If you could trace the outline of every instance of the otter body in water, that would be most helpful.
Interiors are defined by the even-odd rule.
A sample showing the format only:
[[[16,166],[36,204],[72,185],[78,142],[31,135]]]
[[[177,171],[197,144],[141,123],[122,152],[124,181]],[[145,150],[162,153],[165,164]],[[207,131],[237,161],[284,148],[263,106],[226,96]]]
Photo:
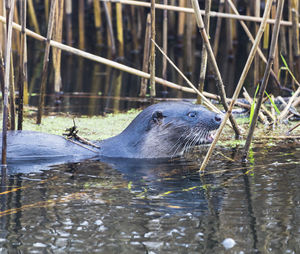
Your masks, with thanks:
[[[93,148],[90,150],[73,143],[60,136],[30,131],[8,131],[8,149],[7,153],[8,163],[11,161],[50,161],[54,164],[58,164],[77,161],[94,157],[136,158],[164,158],[173,157],[181,155],[191,147],[199,144],[208,143],[212,141],[211,131],[218,128],[222,120],[221,116],[210,111],[202,106],[196,105],[186,102],[165,102],[152,105],[143,110],[129,125],[123,132],[116,136],[96,143],[100,148]]]

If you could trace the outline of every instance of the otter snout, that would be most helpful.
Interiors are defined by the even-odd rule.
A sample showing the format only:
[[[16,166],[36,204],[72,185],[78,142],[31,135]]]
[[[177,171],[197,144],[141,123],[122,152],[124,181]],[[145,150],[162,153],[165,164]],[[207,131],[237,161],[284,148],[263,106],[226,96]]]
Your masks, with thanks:
[[[215,114],[211,115],[210,124],[209,124],[211,128],[211,130],[213,130],[219,128],[220,125],[223,119],[223,115],[222,114],[218,114],[214,113]]]
[[[224,118],[222,114],[216,114],[214,118],[215,123],[220,125],[223,119]]]

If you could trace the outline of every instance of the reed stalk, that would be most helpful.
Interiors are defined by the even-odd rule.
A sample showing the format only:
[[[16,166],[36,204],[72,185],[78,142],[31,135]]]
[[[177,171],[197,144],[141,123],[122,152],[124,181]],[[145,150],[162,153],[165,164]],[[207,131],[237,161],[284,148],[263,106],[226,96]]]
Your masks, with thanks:
[[[73,36],[72,29],[72,0],[65,0],[65,10],[66,16],[65,14],[66,24],[66,41],[68,45],[72,45]],[[99,5],[99,0],[98,3]]]
[[[48,67],[50,50],[51,40],[54,22],[54,18],[57,2],[57,0],[52,0],[51,3],[49,18],[48,26],[46,43],[45,47],[45,51],[43,63],[42,79],[40,87],[39,105],[37,115],[37,119],[36,124],[41,124],[42,117],[44,105],[47,76],[47,71]]]
[[[39,34],[40,34],[40,31],[36,15],[34,7],[33,0],[28,0],[28,10],[31,23],[32,22],[34,29],[35,32]]]
[[[163,51],[154,41],[155,46],[159,49],[159,50],[162,54],[175,69],[188,84],[200,97],[201,95],[202,101],[203,99],[203,104],[213,111],[216,112],[221,113],[221,111],[212,104],[204,95],[204,93],[201,93],[188,79],[180,70],[172,61]]]
[[[15,130],[15,117],[16,113],[15,104],[15,97],[14,72],[13,56],[12,52],[10,56],[11,57],[10,66],[10,77],[9,94],[9,103],[10,111],[9,109],[10,115],[9,113],[10,126],[10,130]]]
[[[6,38],[5,59],[4,87],[3,92],[3,117],[2,138],[2,165],[6,165],[7,161],[6,153],[7,151],[7,136],[8,114],[8,98],[10,79],[10,62],[11,58],[12,32],[12,25],[14,9],[14,0],[6,0],[5,3],[7,20],[6,21]]]
[[[295,72],[295,76],[297,80],[300,80],[300,58],[299,31],[298,27],[299,23],[299,4],[298,0],[292,0],[291,4],[292,24],[293,38],[292,36],[293,42],[292,40],[293,46],[293,50],[294,60],[296,64],[294,71]]]
[[[253,85],[254,85],[258,84],[260,77],[260,64],[259,57],[257,54],[254,59],[253,79],[254,80]],[[254,9],[254,16],[259,17],[260,17],[260,9],[261,1],[259,0],[255,0]],[[256,35],[260,26],[256,23],[254,29]],[[253,38],[250,32],[249,30],[249,33],[251,36]],[[245,25],[246,27],[248,26],[246,25]],[[248,31],[248,28],[247,29]],[[249,38],[249,35],[248,36]],[[254,42],[254,39],[253,40]]]
[[[117,27],[117,31],[118,47],[118,51],[119,57],[124,58],[124,44],[123,27],[123,23],[122,8],[122,4],[118,3],[116,3],[116,16],[117,20],[116,21]]]
[[[51,40],[50,41],[50,45],[53,47],[58,48],[66,52],[100,63],[120,70],[143,78],[150,79],[150,74],[139,70],[102,57],[98,56],[92,54],[76,48]],[[196,93],[194,89],[187,87],[182,86],[155,76],[155,82],[165,86],[185,92],[190,93]],[[26,35],[31,37],[42,42],[46,42],[48,39],[26,28],[25,31]],[[21,26],[13,22],[13,28],[21,32]],[[206,92],[203,92],[204,95],[210,98],[216,98],[216,96]],[[0,15],[0,22],[7,23],[4,17]]]
[[[193,7],[195,11],[195,15],[197,22],[202,38],[207,50],[209,59],[211,63],[218,80],[217,82],[217,86],[219,90],[222,104],[225,110],[228,111],[228,106],[226,102],[226,95],[224,86],[221,75],[214,56],[211,46],[209,42],[208,36],[204,27],[204,23],[201,16],[200,11],[199,5],[197,0],[191,0],[192,2]],[[236,135],[238,138],[241,134],[237,124],[235,120],[231,114],[230,114],[229,118]]]
[[[155,35],[156,37],[155,30],[155,0],[151,0],[151,36],[150,55],[150,95],[151,97],[155,97],[156,96],[155,79],[155,43],[154,45],[155,39]]]
[[[272,0],[267,0],[261,24],[250,52],[246,63],[238,83],[232,98],[232,100],[220,126],[210,147],[202,163],[199,171],[202,172],[205,168],[212,154],[214,148],[217,142],[218,141],[228,119],[231,114],[234,104],[239,94],[247,75],[254,57],[256,53],[258,47],[262,36],[265,29],[270,12],[272,4]]]
[[[254,44],[254,39],[245,22],[240,20],[240,23],[252,44]],[[261,49],[258,46],[257,51],[257,52],[260,57],[263,61],[263,62],[267,64],[267,60],[265,56]],[[272,69],[271,72],[272,77],[277,84],[279,86],[280,86],[280,82],[277,77],[277,76]],[[235,6],[232,2],[232,0],[227,0],[230,5],[231,9],[235,12],[234,13],[238,14],[238,11]]]
[[[203,42],[201,56],[200,75],[198,87],[199,90],[201,94],[202,93],[204,89],[205,80],[207,67],[207,56],[208,58],[206,47],[204,43]],[[207,32],[209,37],[210,18],[209,11],[210,13],[211,5],[211,0],[206,0],[205,3],[205,7],[204,24],[204,28]],[[199,95],[197,98],[197,103],[201,104],[202,102],[201,98]]]
[[[179,12],[178,17],[178,26],[177,26],[178,28],[177,35],[180,41],[183,39],[185,27],[185,12]],[[186,0],[179,0],[179,7],[181,8],[185,8],[185,4]]]
[[[149,62],[150,50],[151,32],[151,15],[149,14],[148,13],[147,17],[145,35],[144,47],[143,58],[143,63],[142,70],[146,73],[148,73],[149,69]],[[139,96],[144,97],[146,96],[148,79],[144,78],[142,78],[141,81],[141,85],[140,92]]]
[[[108,43],[111,49],[112,57],[114,58],[116,54],[115,37],[114,38],[113,27],[111,18],[111,14],[110,9],[107,4],[106,2],[103,2],[104,9],[107,21],[108,30],[109,38]]]
[[[215,57],[217,57],[219,44],[221,28],[222,22],[222,18],[218,16],[216,24],[216,28],[214,37],[213,52]],[[220,0],[219,5],[219,7],[218,12],[221,13],[223,12],[225,3],[225,0]]]
[[[168,51],[168,18],[168,14],[167,10],[164,10],[163,13],[163,50],[166,55]],[[167,59],[165,58],[163,58],[162,67],[162,77],[163,79],[167,79]],[[164,0],[164,5],[166,5],[168,4],[168,0]]]
[[[49,17],[49,0],[44,0],[45,15],[45,19],[46,23],[48,23]]]
[[[213,11],[211,11],[210,14],[211,17],[217,17],[233,19],[261,23],[263,20],[263,18],[244,15],[238,15],[225,13],[221,13]],[[166,9],[170,11],[184,12],[193,14],[194,10],[191,8],[186,8],[175,6],[159,4],[156,4],[156,9]],[[124,4],[135,6],[138,6],[150,8],[151,4],[146,2],[129,0],[101,0],[102,2],[104,1],[108,1],[113,3],[118,2]],[[290,21],[281,21],[280,25],[288,26],[292,26],[292,22]],[[267,23],[272,24],[276,23],[274,19],[269,19],[268,18]],[[204,11],[200,11],[201,15],[204,15],[205,13]],[[298,24],[298,27],[300,27],[300,24]]]
[[[79,0],[78,3],[79,7],[78,14],[78,21],[79,39],[79,47],[80,49],[84,49],[85,47],[85,9],[84,0]],[[103,3],[106,5],[106,2]]]
[[[248,134],[244,148],[243,159],[246,160],[252,139],[255,127],[257,122],[257,118],[259,111],[261,107],[263,98],[270,74],[271,69],[274,61],[275,56],[276,44],[277,44],[280,27],[280,22],[282,15],[284,0],[278,0],[276,15],[276,21],[273,30],[270,49],[269,57],[260,89],[258,94],[258,98],[257,103],[254,110],[253,118],[251,122]]]
[[[19,93],[18,114],[18,130],[22,130],[23,120],[23,115],[24,95],[24,88],[26,83],[26,74],[27,70],[26,69],[26,65],[27,65],[25,56],[26,46],[26,35],[25,31],[26,25],[27,2],[27,1],[28,0],[20,1],[20,10],[21,30],[21,47],[19,65],[19,74],[18,87]]]
[[[62,40],[63,17],[64,11],[64,1],[58,1],[56,5],[53,28],[52,36],[55,41],[61,42]],[[54,92],[58,94],[61,89],[62,85],[61,74],[61,50],[56,48],[55,48],[53,49],[52,50],[52,55],[54,71]]]
[[[100,1],[98,0],[93,0],[94,19],[94,23],[96,30],[97,44],[100,45],[102,44],[102,21],[101,12]],[[69,0],[71,1],[73,0]]]

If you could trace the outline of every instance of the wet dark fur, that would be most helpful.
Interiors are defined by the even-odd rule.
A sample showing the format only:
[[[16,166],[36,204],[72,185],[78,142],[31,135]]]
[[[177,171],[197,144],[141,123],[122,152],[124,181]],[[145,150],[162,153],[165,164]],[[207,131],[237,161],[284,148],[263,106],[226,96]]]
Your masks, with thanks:
[[[96,143],[100,146],[100,149],[87,150],[66,140],[61,136],[29,131],[12,131],[8,132],[8,149],[7,153],[8,163],[26,164],[31,165],[32,163],[48,165],[79,161],[85,159],[97,157],[130,158],[164,158],[177,156],[182,154],[194,145],[211,142],[209,132],[218,128],[221,121],[221,117],[201,106],[185,102],[167,102],[156,104],[148,107],[139,114],[123,132],[116,136]]]

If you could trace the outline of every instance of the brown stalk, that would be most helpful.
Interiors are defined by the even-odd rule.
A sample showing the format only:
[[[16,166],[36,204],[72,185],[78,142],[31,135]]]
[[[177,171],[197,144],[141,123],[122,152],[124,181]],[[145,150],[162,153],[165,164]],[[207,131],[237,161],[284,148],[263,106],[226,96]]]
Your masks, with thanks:
[[[107,22],[109,37],[108,43],[111,49],[112,57],[114,58],[116,55],[116,50],[115,39],[113,31],[113,27],[111,18],[111,14],[110,9],[107,4],[106,2],[103,2],[104,9],[107,21]]]
[[[66,16],[65,14],[66,24],[66,41],[68,45],[72,45],[72,36],[73,38],[72,31],[72,0],[66,0],[65,3],[65,10]]]
[[[201,56],[200,75],[198,88],[201,93],[203,92],[204,88],[204,84],[206,75],[207,65],[207,60],[208,56],[206,47],[204,43],[203,42]],[[209,11],[210,13],[211,5],[211,0],[206,0],[205,3],[205,9],[204,24],[204,28],[207,32],[209,35],[210,18]],[[201,97],[198,96],[197,99],[197,103],[201,104]]]
[[[7,25],[6,30],[7,34],[6,38],[5,59],[4,90],[3,88],[4,95],[3,93],[3,117],[2,138],[2,165],[6,165],[7,161],[6,153],[7,151],[7,136],[8,114],[8,98],[10,79],[10,62],[11,58],[12,30],[12,25],[14,9],[14,0],[6,0],[5,5],[6,3],[6,18],[7,16],[6,25]]]
[[[163,50],[167,55],[168,38],[168,14],[167,10],[164,10],[163,15]],[[163,58],[162,69],[162,78],[165,79],[167,78],[167,62],[166,58]],[[164,0],[164,4],[167,5],[168,1],[169,0]]]
[[[268,81],[270,74],[271,69],[274,61],[275,56],[276,44],[277,44],[280,27],[280,22],[282,15],[284,0],[279,0],[277,5],[276,18],[275,24],[273,30],[270,49],[269,57],[268,61],[262,82],[262,83],[259,90],[257,103],[255,107],[253,117],[250,126],[244,149],[243,159],[246,160],[252,139],[254,131],[257,121],[258,114],[261,107],[263,98]]]
[[[224,13],[221,13],[213,11],[211,12],[210,13],[211,17],[217,17],[233,19],[240,20],[255,22],[261,23],[263,20],[263,18],[256,17],[244,15],[240,15]],[[166,9],[170,11],[184,12],[193,14],[194,12],[192,8],[186,8],[175,6],[170,5],[156,4],[156,9]],[[151,4],[146,2],[141,1],[125,0],[103,0],[105,1],[109,1],[113,3],[116,2],[120,2],[120,3],[129,5],[133,6],[137,6],[146,7],[150,8]],[[292,22],[290,21],[281,21],[280,25],[288,26],[292,26]],[[268,18],[267,23],[272,24],[276,23],[274,19],[269,19]],[[204,11],[201,11],[201,14],[204,15]],[[300,27],[300,24],[298,24],[298,27]]]
[[[192,2],[193,7],[195,11],[195,15],[197,22],[202,38],[207,50],[210,62],[211,62],[213,69],[216,75],[218,80],[217,82],[217,86],[219,90],[222,104],[225,110],[228,111],[228,106],[226,102],[226,95],[224,86],[221,75],[214,56],[211,46],[209,42],[208,36],[204,27],[204,25],[200,11],[199,5],[197,0],[191,0]],[[237,124],[235,120],[231,114],[230,114],[229,118],[236,135],[238,138],[241,134]]]
[[[265,28],[270,11],[271,10],[272,0],[267,0],[265,7],[263,18],[263,20],[261,24],[254,43],[249,54],[248,58],[242,73],[236,88],[232,98],[232,100],[220,126],[210,147],[203,161],[199,171],[202,172],[205,168],[212,154],[214,148],[216,144],[219,139],[222,132],[228,119],[231,114],[233,107],[242,87],[247,75],[256,52],[258,47]]]
[[[154,46],[155,38],[155,0],[151,0],[151,36],[150,55],[150,95],[151,97],[155,97],[156,96],[155,81],[155,44]]]
[[[144,47],[143,58],[143,63],[142,70],[146,73],[148,73],[149,67],[150,46],[151,36],[151,16],[149,13],[147,16],[146,26],[145,37]],[[139,96],[144,97],[146,96],[147,89],[147,85],[148,79],[144,78],[142,78],[141,81],[141,85],[140,92]]]
[[[252,44],[254,43],[254,39],[252,35],[244,21],[240,21],[240,23],[248,37],[252,43]],[[267,64],[267,60],[262,51],[258,46],[257,53],[258,51],[258,54],[265,64],[266,62]],[[278,80],[276,75],[273,70],[271,70],[271,74],[273,79],[276,83],[276,84],[280,86],[280,84],[279,80]],[[232,0],[227,0],[231,7],[234,12],[234,13],[238,14],[238,11],[235,6],[232,2]]]
[[[39,104],[37,116],[37,124],[41,124],[42,117],[44,105],[45,94],[47,78],[48,73],[47,72],[49,60],[50,46],[50,42],[52,34],[54,22],[54,17],[57,1],[58,0],[52,0],[51,3],[49,18],[47,35],[43,65],[42,80],[41,82],[40,89]]]
[[[85,47],[85,1],[83,0],[79,0],[78,3],[79,8],[78,13],[78,18],[79,36],[79,47],[80,49],[84,49]],[[103,3],[106,5],[106,2]]]
[[[20,10],[21,30],[21,48],[20,52],[19,69],[19,78],[18,82],[19,84],[18,88],[19,92],[18,116],[18,130],[22,130],[23,119],[23,115],[24,95],[24,88],[27,82],[26,79],[26,72],[27,74],[26,65],[26,60],[25,56],[26,46],[26,35],[25,31],[26,25],[27,2],[27,1],[28,0],[22,0],[24,1],[20,1]]]
[[[221,29],[222,22],[222,18],[218,17],[217,20],[215,33],[214,38],[214,44],[213,48],[214,56],[217,57],[218,51],[219,42]],[[219,5],[219,7],[218,12],[221,13],[223,12],[225,3],[225,0],[220,0]]]

